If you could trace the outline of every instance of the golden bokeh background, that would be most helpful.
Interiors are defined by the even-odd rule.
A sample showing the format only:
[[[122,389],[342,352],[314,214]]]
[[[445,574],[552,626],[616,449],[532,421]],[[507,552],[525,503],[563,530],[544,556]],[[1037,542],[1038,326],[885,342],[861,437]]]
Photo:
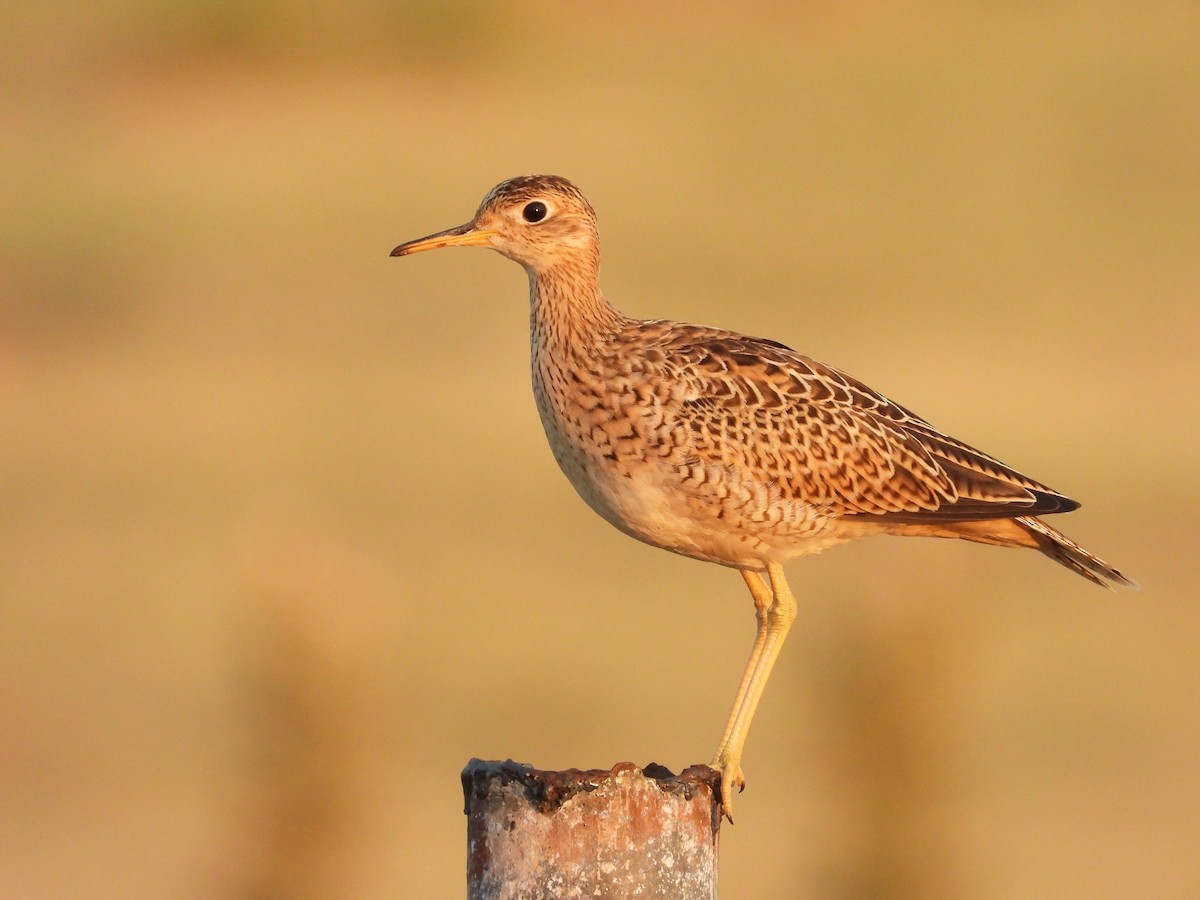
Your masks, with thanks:
[[[678,770],[712,754],[753,632],[752,606],[736,573],[648,549],[615,532],[579,503],[546,449],[528,388],[525,276],[495,253],[455,251],[389,260],[394,244],[467,220],[492,184],[517,173],[558,172],[580,183],[601,214],[607,295],[629,314],[687,319],[772,337],[853,373],[946,429],[1085,502],[1084,510],[1054,523],[1143,582],[1142,592],[1106,594],[1036,555],[934,541],[875,539],[790,567],[802,611],[747,746],[748,788],[721,840],[723,897],[1200,897],[1200,614],[1196,557],[1200,375],[1200,12],[1194,3],[888,4],[532,3],[110,3],[11,3],[0,15],[0,398],[0,896],[15,898],[369,898],[462,896],[465,847],[458,772],[470,757],[515,758],[549,769],[657,761]]]

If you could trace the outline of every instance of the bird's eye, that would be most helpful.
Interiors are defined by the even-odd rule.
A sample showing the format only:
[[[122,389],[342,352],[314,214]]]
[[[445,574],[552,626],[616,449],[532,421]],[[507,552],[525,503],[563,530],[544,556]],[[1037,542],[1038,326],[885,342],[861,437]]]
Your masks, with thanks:
[[[536,223],[542,221],[546,216],[548,212],[547,206],[542,201],[535,201],[527,204],[522,211],[523,218],[530,223]]]

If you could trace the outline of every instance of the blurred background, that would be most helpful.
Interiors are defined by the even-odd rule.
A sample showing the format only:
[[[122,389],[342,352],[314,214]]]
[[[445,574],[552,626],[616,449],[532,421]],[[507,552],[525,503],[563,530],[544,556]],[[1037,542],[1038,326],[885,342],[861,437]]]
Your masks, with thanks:
[[[0,890],[4,898],[376,898],[462,896],[465,854],[459,771],[470,757],[513,758],[547,768],[706,762],[715,748],[753,633],[752,605],[737,573],[646,548],[612,530],[578,501],[547,451],[528,388],[526,283],[517,265],[479,250],[388,259],[393,245],[467,220],[491,185],[516,173],[555,172],[576,180],[600,211],[607,295],[628,314],[698,321],[771,337],[851,372],[946,429],[1085,503],[1057,525],[1143,583],[1141,593],[1105,593],[1037,555],[940,541],[874,539],[790,567],[802,611],[749,740],[736,826],[722,829],[723,897],[1200,897],[1200,606],[1197,595],[1200,206],[1200,12],[1194,3],[904,4],[656,4],[368,2],[9,3],[0,14]]]

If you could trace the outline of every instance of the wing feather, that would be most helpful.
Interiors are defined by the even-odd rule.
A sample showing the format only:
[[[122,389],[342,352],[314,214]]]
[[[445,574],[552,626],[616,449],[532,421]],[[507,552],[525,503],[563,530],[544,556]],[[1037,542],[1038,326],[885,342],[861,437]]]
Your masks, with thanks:
[[[743,476],[768,484],[782,497],[802,501],[837,516],[881,516],[897,522],[965,521],[1070,511],[1079,504],[988,455],[942,433],[920,417],[844,373],[803,356],[780,344],[707,329],[684,329],[673,330],[662,356],[678,389],[671,412],[690,434],[692,455],[705,465],[733,467]]]

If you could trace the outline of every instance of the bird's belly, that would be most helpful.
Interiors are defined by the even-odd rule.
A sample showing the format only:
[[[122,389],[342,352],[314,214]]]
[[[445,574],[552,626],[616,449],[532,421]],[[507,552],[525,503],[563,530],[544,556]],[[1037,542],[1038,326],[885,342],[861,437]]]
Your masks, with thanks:
[[[772,496],[769,486],[739,484],[730,472],[704,481],[695,468],[646,459],[629,460],[591,457],[584,453],[555,451],[560,466],[584,501],[601,516],[623,532],[646,543],[693,558],[739,568],[761,569],[769,562],[778,562],[822,551],[847,539],[836,527],[836,522],[801,503],[787,504]]]

